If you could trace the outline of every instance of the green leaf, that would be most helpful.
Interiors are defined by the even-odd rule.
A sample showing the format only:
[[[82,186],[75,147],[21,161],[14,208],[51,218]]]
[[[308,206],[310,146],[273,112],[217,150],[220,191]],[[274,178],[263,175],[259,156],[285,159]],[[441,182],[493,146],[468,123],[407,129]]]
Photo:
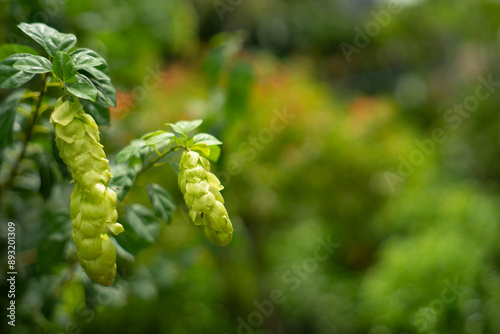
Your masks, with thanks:
[[[180,164],[178,162],[172,161],[167,162],[169,163],[170,167],[174,170],[175,174],[179,175],[179,170]]]
[[[200,126],[203,121],[204,120],[198,119],[197,120],[189,121],[181,121],[174,123],[176,124],[169,123],[165,124],[171,126],[174,131],[185,136],[191,131],[195,129]]]
[[[9,56],[19,53],[23,53],[35,55],[38,55],[37,51],[30,47],[22,45],[16,44],[4,44],[0,46],[0,61],[3,60]]]
[[[40,73],[46,73],[52,71],[52,65],[48,59],[44,57],[38,56],[26,56],[16,62],[13,66],[15,69],[29,73],[39,74]]]
[[[169,132],[163,132],[149,138],[145,141],[145,145],[151,146],[154,145],[165,142],[171,138],[176,136],[173,133]]]
[[[208,157],[206,158],[214,162],[217,162],[219,158],[221,153],[221,149],[220,146],[214,145],[210,146],[209,145],[210,153]]]
[[[174,171],[177,175],[179,174],[180,164],[177,162],[172,161],[168,161],[170,165]]]
[[[73,95],[79,98],[86,100],[90,100],[94,102],[96,101],[97,95],[97,91],[95,87],[87,83],[76,83],[78,84],[66,85],[66,87],[67,91]]]
[[[162,130],[158,130],[156,131],[150,132],[143,135],[140,139],[145,140],[151,138],[160,134],[167,133],[167,131]]]
[[[157,184],[147,184],[147,192],[154,212],[157,217],[160,218],[167,223],[170,223],[171,220],[175,211],[176,207],[171,196],[164,188]]]
[[[76,80],[79,82],[84,82],[93,85],[97,90],[98,102],[102,104],[111,106],[116,107],[116,91],[113,85],[109,79],[105,81],[101,82],[94,78],[90,78],[86,75],[80,72],[76,76]]]
[[[70,54],[70,55],[78,69],[89,67],[94,67],[98,69],[102,72],[109,77],[110,73],[108,65],[104,58],[94,51],[90,49],[84,48],[79,48]]]
[[[138,152],[144,148],[144,143],[146,143],[142,140],[133,140],[132,142],[118,153],[115,160],[117,164],[128,161],[131,157],[138,153]]]
[[[71,78],[76,74],[77,70],[70,56],[65,52],[58,52],[55,56],[53,62],[53,69],[54,73],[60,80],[65,81]]]
[[[87,80],[92,82],[98,91],[99,102],[114,107],[116,106],[116,91],[111,81],[109,67],[104,58],[94,51],[86,48],[80,48],[71,53],[71,56],[78,70],[79,75],[80,75]]]
[[[26,57],[31,56],[30,54],[23,53],[21,54],[16,54],[8,57],[1,62],[0,63],[0,88],[15,88],[20,86],[27,82],[33,78],[35,74],[31,73],[24,72],[14,68],[13,65],[18,61]]]
[[[30,24],[26,23],[22,23],[18,25],[21,30],[30,37],[36,42],[40,45],[50,54],[50,50],[46,43],[46,37],[52,35],[60,33],[55,29],[50,27],[42,23],[34,23]]]
[[[99,95],[104,103],[110,106],[115,107],[116,107],[116,101],[117,103],[116,94],[116,90],[111,81],[103,81],[97,82],[93,81],[94,84],[97,89],[101,94]]]
[[[102,71],[98,69],[95,67],[87,67],[81,70],[81,71],[91,77],[100,82],[109,81],[110,81],[110,77]]]
[[[99,126],[106,126],[110,125],[110,115],[109,108],[105,105],[100,104],[98,103],[85,100],[83,100],[79,102],[81,102],[86,112],[91,115]]]
[[[127,261],[128,262],[132,262],[135,260],[135,256],[122,247],[114,237],[110,236],[109,237],[109,238],[112,244],[115,246],[117,257],[119,257]]]
[[[111,188],[116,192],[118,200],[121,202],[133,185],[136,177],[136,173],[135,169],[131,168],[124,164],[119,165],[111,165],[111,171],[113,176],[110,181],[109,186]]]
[[[133,204],[128,206],[126,212],[126,218],[123,222],[125,229],[126,230],[115,238],[121,246],[133,255],[135,255],[141,250],[149,246],[157,240],[162,225],[154,215],[149,208],[138,204]]]
[[[220,145],[223,143],[215,137],[209,134],[205,133],[199,133],[201,134],[196,134],[193,138],[193,142],[194,144],[199,143],[204,143],[210,146],[211,145]]]
[[[75,35],[71,34],[66,34],[57,32],[51,35],[45,37],[45,42],[46,48],[49,54],[53,57],[59,52],[67,52],[75,45],[77,40]]]
[[[80,73],[77,73],[75,76],[76,81],[79,83],[85,83],[90,85],[95,88],[97,92],[97,96],[103,100],[104,102],[105,98],[104,95],[98,90],[93,81],[84,75]],[[107,105],[107,103],[100,103],[103,104]]]
[[[25,88],[13,92],[4,99],[0,104],[0,150],[13,143],[13,128],[17,106],[20,100],[26,92]]]
[[[141,205],[133,204],[128,207],[126,211],[127,221],[135,232],[139,237],[146,240],[151,243],[155,243],[156,239],[152,232],[148,227],[148,223],[152,222],[148,219],[144,219],[147,217],[144,213],[144,210]]]
[[[95,67],[100,65],[103,64],[103,60],[96,58],[92,57],[85,53],[80,53],[75,56],[71,56],[74,62],[77,69],[84,69],[90,67]]]

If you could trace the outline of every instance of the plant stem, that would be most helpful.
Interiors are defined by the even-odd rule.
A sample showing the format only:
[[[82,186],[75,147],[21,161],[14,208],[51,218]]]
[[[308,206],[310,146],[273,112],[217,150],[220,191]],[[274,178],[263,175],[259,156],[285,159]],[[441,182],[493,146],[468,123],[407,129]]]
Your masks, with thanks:
[[[40,111],[41,104],[46,91],[47,83],[49,77],[46,72],[44,75],[43,73],[39,98],[36,107],[35,111],[26,129],[26,134],[22,144],[21,152],[19,156],[12,167],[10,175],[8,180],[2,185],[0,185],[0,196],[2,191],[12,187],[15,177],[19,170],[21,162],[26,156],[27,147],[33,135],[33,131],[37,121]]]
[[[63,94],[64,99],[62,100],[67,100],[68,96],[65,88],[65,82],[61,80],[60,82],[59,80],[59,83],[61,87]]]
[[[158,161],[165,157],[168,153],[175,151],[182,148],[188,148],[183,145],[176,143],[176,146],[174,146],[174,143],[170,143],[170,148],[166,148],[168,149],[163,153],[159,155],[155,158],[150,160],[150,162],[146,164],[146,161],[143,161],[143,168],[136,173],[134,177],[134,182],[147,170],[151,167],[155,165]],[[122,201],[126,196],[128,192],[128,191],[123,194]]]
[[[169,153],[176,150],[184,147],[183,145],[180,145],[169,148],[165,153],[164,153],[157,156],[156,158],[152,159],[151,160],[149,164],[144,164],[144,166],[136,175],[136,179],[141,175],[148,169],[153,166],[160,160],[164,157]]]

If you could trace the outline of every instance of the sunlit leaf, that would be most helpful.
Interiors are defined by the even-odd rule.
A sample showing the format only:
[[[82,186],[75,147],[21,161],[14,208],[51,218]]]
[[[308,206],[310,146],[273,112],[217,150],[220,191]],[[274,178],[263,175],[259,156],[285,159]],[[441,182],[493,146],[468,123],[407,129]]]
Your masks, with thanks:
[[[46,49],[53,58],[59,52],[68,52],[75,45],[77,40],[75,35],[71,34],[66,34],[57,32],[53,34],[46,36],[44,41]]]
[[[97,97],[97,91],[95,87],[87,83],[78,83],[76,84],[66,85],[66,88],[68,92],[77,97],[82,99],[89,100],[95,102]]]
[[[36,42],[40,45],[50,54],[50,49],[47,45],[46,38],[51,35],[60,33],[55,29],[50,27],[42,23],[32,23],[30,24],[26,23],[22,23],[18,25],[21,30],[30,37]]]
[[[201,134],[196,134],[193,138],[193,142],[194,144],[199,143],[204,143],[210,146],[211,145],[220,145],[223,143],[215,137],[209,134],[205,133],[199,133]]]
[[[16,62],[13,66],[15,69],[29,73],[39,74],[40,73],[46,73],[52,71],[52,65],[48,59],[44,57],[38,56],[26,56]]]
[[[219,158],[221,153],[221,149],[220,146],[214,145],[210,146],[209,145],[210,150],[210,154],[206,158],[214,162],[217,162]]]
[[[171,138],[176,136],[173,133],[169,132],[163,132],[149,138],[145,141],[145,145],[154,145],[162,143],[164,143]]]
[[[176,124],[169,123],[165,124],[171,126],[174,131],[185,136],[191,131],[192,131],[198,127],[202,124],[203,120],[199,119],[195,120],[189,121],[181,121],[174,123]]]

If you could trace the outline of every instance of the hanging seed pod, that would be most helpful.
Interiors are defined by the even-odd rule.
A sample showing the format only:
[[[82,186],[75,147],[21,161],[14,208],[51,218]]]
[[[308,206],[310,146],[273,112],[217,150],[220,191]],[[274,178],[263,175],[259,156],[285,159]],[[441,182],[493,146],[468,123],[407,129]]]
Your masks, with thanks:
[[[93,281],[109,287],[114,281],[116,273],[116,251],[106,232],[107,228],[114,234],[122,233],[123,227],[117,221],[116,203],[117,199],[116,193],[107,186],[111,177],[108,161],[99,140],[99,134],[97,125],[92,117],[84,112],[81,104],[77,102],[64,101],[60,98],[50,118],[55,129],[56,141],[62,158],[72,175],[75,186],[71,198],[70,212],[73,228],[73,238],[76,246],[78,260],[86,273]]]
[[[178,183],[184,198],[186,204],[190,210],[189,215],[194,224],[205,226],[204,231],[207,239],[216,245],[221,246],[225,246],[229,244],[232,238],[233,228],[227,212],[224,206],[224,200],[220,192],[223,188],[216,176],[210,172],[210,163],[206,158],[202,157],[196,151],[185,151],[182,156],[179,170]]]

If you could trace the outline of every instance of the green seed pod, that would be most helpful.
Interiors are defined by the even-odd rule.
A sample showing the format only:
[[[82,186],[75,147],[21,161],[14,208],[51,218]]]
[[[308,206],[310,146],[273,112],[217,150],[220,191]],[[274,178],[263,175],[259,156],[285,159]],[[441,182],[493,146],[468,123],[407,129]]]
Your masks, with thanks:
[[[200,156],[199,153],[192,151],[185,151],[182,156],[179,170],[178,183],[186,203],[190,210],[189,215],[194,224],[199,225],[204,225],[205,236],[213,243],[220,246],[225,246],[229,244],[232,238],[233,228],[227,212],[224,206],[224,200],[220,192],[223,188],[216,176],[210,172],[210,162],[205,158]]]
[[[106,286],[113,285],[116,273],[116,251],[105,231],[109,229],[114,234],[122,233],[123,227],[117,221],[116,203],[117,199],[116,193],[107,186],[111,177],[108,161],[99,140],[98,127],[93,118],[84,112],[81,104],[77,102],[64,101],[60,98],[50,118],[55,129],[56,141],[62,158],[72,175],[75,186],[71,198],[70,212],[73,228],[73,237],[77,251],[77,255],[79,262],[87,274],[93,281]]]

